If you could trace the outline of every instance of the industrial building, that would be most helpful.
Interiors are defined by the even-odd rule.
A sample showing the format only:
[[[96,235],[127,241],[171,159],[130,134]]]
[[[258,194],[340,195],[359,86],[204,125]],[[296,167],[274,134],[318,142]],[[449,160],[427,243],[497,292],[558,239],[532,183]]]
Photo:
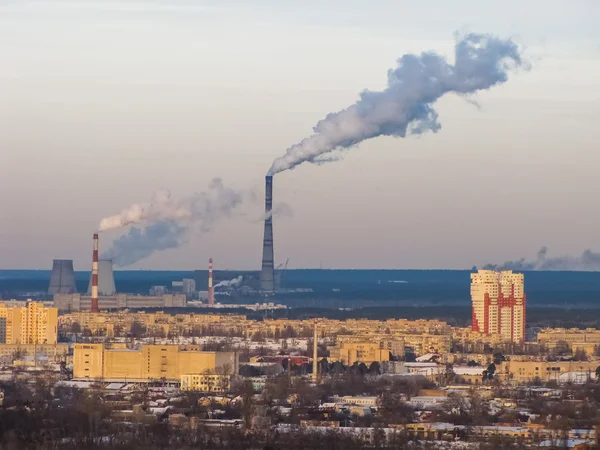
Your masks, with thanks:
[[[160,296],[146,296],[130,294],[117,294],[115,295],[98,297],[98,308],[102,310],[110,309],[129,308],[155,308],[186,307],[186,294],[164,294]],[[56,294],[54,297],[54,306],[61,311],[92,311],[92,297],[79,294]]]
[[[524,291],[524,274],[514,273],[510,270],[498,272],[491,270],[481,270],[471,275],[472,323],[472,330],[481,333],[496,335],[501,335],[504,341],[521,342],[525,339],[526,316],[526,299]]]
[[[182,375],[205,374],[233,375],[238,373],[239,365],[237,352],[204,352],[199,345],[180,346],[176,345],[144,345],[138,350],[129,349],[122,345],[115,344],[111,347],[101,344],[89,344],[75,344],[73,361],[74,367],[74,378],[80,378],[133,381],[166,380],[180,382]]]
[[[42,303],[36,302],[28,302],[26,306],[18,307],[7,306],[3,303],[0,303],[0,344],[56,344],[57,340],[58,316],[57,308],[47,307]]]
[[[77,292],[75,281],[75,278],[72,260],[60,260],[54,259],[48,291],[48,295],[53,295],[59,293],[68,294]]]

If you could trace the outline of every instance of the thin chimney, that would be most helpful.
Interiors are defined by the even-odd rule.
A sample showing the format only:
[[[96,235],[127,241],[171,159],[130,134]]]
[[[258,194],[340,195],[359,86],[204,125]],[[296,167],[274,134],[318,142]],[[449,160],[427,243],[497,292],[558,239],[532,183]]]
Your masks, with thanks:
[[[260,290],[266,293],[271,293],[275,290],[274,271],[274,245],[273,236],[272,213],[272,201],[273,177],[268,175],[265,180],[265,210],[264,233],[263,246],[262,265],[260,277]]]
[[[91,312],[95,313],[99,312],[98,297],[98,242],[99,238],[97,232],[93,236],[93,251],[92,274],[92,286],[91,293],[92,297],[91,302]]]
[[[211,257],[209,260],[208,287],[208,304],[210,305],[214,305],[215,301],[214,293],[213,278],[213,260]]]
[[[315,383],[317,382],[318,372],[318,366],[317,359],[318,361],[317,344],[317,320],[315,320],[314,323],[313,349],[313,365],[312,378]]]

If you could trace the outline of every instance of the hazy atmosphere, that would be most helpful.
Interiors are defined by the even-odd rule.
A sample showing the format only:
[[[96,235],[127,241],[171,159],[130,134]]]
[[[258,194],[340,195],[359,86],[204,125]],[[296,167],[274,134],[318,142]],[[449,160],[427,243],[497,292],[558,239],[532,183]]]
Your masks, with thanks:
[[[317,122],[360,101],[362,92],[388,89],[388,69],[395,69],[402,55],[434,51],[458,72],[461,66],[454,58],[454,45],[470,33],[488,33],[519,45],[520,62],[514,53],[506,81],[494,78],[482,90],[453,83],[433,105],[438,115],[434,124],[426,119],[423,134],[387,133],[385,127],[340,141],[342,147],[359,144],[328,164],[301,163],[274,176],[275,263],[290,259],[289,268],[468,268],[489,263],[526,269],[600,269],[597,202],[600,128],[595,123],[600,114],[600,4],[596,1],[509,1],[489,3],[483,11],[478,1],[431,1],[425,6],[395,1],[362,2],[306,1],[66,1],[45,0],[0,2],[0,193],[0,269],[50,269],[53,258],[73,259],[77,271],[91,267],[91,234],[101,227],[100,252],[108,251],[115,240],[130,233],[136,212],[161,220],[186,219],[178,244],[163,242],[163,249],[126,268],[187,270],[205,266],[210,255],[219,269],[259,269],[263,237],[264,177],[287,150],[313,134]]]

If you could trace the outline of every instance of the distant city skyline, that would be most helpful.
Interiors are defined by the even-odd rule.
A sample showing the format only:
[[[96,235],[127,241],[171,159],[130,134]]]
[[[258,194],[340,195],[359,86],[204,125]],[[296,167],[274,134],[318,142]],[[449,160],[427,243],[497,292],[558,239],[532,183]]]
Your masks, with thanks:
[[[468,99],[450,95],[436,103],[442,130],[417,137],[372,139],[347,153],[342,161],[320,166],[305,164],[274,177],[274,204],[286,203],[293,213],[274,218],[275,265],[289,258],[289,268],[468,268],[524,258],[535,261],[540,247],[549,246],[549,257],[578,256],[586,249],[599,250],[597,198],[600,131],[594,121],[600,114],[600,4],[594,1],[496,2],[484,6],[473,0],[454,1],[451,11],[442,0],[420,5],[405,2],[346,2],[344,9],[334,1],[293,3],[270,1],[245,2],[48,0],[7,2],[0,5],[0,98],[0,190],[4,193],[0,213],[0,269],[51,269],[53,259],[73,259],[76,272],[91,268],[92,235],[102,218],[116,214],[132,204],[150,201],[154,192],[167,188],[176,200],[203,191],[215,176],[234,189],[251,193],[239,213],[218,221],[209,232],[192,234],[182,247],[157,253],[127,268],[189,270],[207,267],[209,257],[215,258],[215,269],[259,269],[261,260],[264,175],[285,149],[310,134],[318,120],[355,102],[362,89],[383,89],[387,71],[401,55],[432,50],[451,58],[454,32],[475,31],[513,39],[522,46],[533,70],[516,72],[506,84]],[[128,228],[101,233],[100,253]]]

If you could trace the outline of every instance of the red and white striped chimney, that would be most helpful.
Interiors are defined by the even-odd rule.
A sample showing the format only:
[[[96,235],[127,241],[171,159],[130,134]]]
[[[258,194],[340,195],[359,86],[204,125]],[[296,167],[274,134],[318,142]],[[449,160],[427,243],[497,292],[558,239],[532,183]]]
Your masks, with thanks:
[[[93,236],[93,251],[92,274],[92,281],[91,296],[92,294],[91,303],[91,312],[95,313],[99,312],[98,301],[98,239],[98,235],[96,232]]]
[[[213,276],[213,260],[211,257],[209,260],[208,287],[208,304],[210,305],[214,305],[215,298],[214,297]]]

